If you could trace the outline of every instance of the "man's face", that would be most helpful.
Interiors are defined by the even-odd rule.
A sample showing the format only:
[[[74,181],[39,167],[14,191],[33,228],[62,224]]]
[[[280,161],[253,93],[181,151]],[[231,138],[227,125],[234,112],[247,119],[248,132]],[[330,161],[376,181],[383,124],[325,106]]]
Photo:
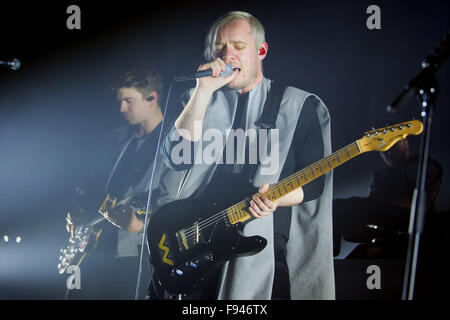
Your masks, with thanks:
[[[120,111],[123,115],[125,119],[129,124],[133,125],[141,123],[148,119],[151,114],[151,109],[150,102],[146,100],[141,93],[134,88],[120,88],[118,92],[118,98],[120,101]]]
[[[245,19],[236,19],[219,29],[216,41],[216,57],[220,57],[227,63],[236,68],[241,68],[236,77],[228,85],[228,87],[246,92],[254,88],[262,79],[262,62],[263,57],[258,54],[259,52],[250,24]]]

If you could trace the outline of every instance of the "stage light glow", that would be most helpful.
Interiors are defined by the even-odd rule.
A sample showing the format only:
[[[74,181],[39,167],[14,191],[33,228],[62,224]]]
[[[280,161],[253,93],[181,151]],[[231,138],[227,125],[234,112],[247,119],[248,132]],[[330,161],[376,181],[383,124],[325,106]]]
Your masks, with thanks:
[[[16,239],[16,243],[20,243],[22,240],[23,239],[19,236],[17,236]]]
[[[8,242],[9,241],[9,237],[6,235],[5,234],[3,238],[5,242]]]

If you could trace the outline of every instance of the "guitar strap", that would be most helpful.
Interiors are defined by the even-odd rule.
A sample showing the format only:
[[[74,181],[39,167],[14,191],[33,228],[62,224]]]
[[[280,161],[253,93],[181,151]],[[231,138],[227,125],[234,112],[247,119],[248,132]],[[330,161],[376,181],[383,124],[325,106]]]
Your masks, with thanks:
[[[280,82],[272,81],[266,100],[264,104],[262,113],[259,119],[255,123],[255,125],[262,129],[270,130],[276,128],[276,121],[280,108],[283,95],[287,86]],[[238,101],[235,118],[233,124],[232,129],[235,130],[240,127],[245,108],[248,102],[248,92],[246,95],[242,95]],[[248,164],[241,170],[239,174],[244,175],[251,182],[256,173],[258,167],[261,163],[259,157],[259,152],[257,152],[257,164]],[[233,172],[234,165],[229,165],[223,164],[221,169],[215,171],[211,181],[215,180],[219,176],[224,173],[229,174]],[[246,159],[248,159],[248,144],[246,144]],[[226,159],[226,148],[224,147],[223,159]],[[259,147],[259,136],[257,133],[257,144]]]
[[[256,126],[260,127],[260,129],[264,129],[268,130],[268,134],[271,129],[276,128],[276,121],[280,108],[283,95],[287,85],[283,84],[282,82],[272,81],[271,86],[266,99],[261,116],[255,123]],[[252,179],[256,173],[257,168],[258,166],[254,165],[250,167],[249,178]],[[260,163],[259,154],[258,152],[258,164]],[[258,143],[259,147],[259,135],[257,135]]]
[[[267,98],[263,107],[263,111],[259,119],[254,123],[262,129],[266,129],[270,130],[276,127],[276,121],[280,107],[282,98],[285,90],[287,86],[280,82],[272,81],[270,90],[269,90]]]

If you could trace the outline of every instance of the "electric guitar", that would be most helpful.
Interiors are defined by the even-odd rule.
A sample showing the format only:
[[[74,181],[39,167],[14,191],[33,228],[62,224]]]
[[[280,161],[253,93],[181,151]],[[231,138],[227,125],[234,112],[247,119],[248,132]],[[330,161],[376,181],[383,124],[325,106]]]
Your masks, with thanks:
[[[250,200],[257,189],[242,178],[234,178],[234,181],[221,181],[214,185],[208,185],[207,191],[199,198],[174,201],[161,207],[151,215],[148,230],[148,242],[152,264],[155,270],[156,278],[167,291],[173,294],[191,294],[202,288],[211,271],[226,261],[237,256],[252,255],[262,251],[268,242],[261,236],[244,237],[242,233],[243,225],[255,219],[247,210]],[[419,135],[423,130],[423,125],[418,119],[378,129],[369,131],[360,139],[282,180],[270,186],[264,196],[273,201],[312,181],[357,156],[368,151],[386,151],[401,139],[405,139],[409,135]],[[257,192],[255,196],[262,196]]]
[[[87,224],[76,227],[73,237],[70,238],[65,248],[61,248],[57,267],[60,274],[64,274],[70,265],[75,265],[79,266],[82,262],[86,255],[91,254],[95,249],[102,231],[102,229],[95,229],[97,225],[107,219],[103,216],[109,212],[115,210],[125,214],[125,211],[131,210],[137,214],[145,214],[146,206],[146,198],[147,194],[146,192],[134,197],[127,197],[120,201],[117,198],[113,197],[108,194],[100,207],[98,211],[102,216],[96,218],[92,220]]]

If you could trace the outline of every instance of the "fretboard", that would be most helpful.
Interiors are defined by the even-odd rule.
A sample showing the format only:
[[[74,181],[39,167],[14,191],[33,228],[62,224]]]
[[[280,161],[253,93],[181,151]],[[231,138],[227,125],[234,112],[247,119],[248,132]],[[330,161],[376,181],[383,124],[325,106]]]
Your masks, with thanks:
[[[280,198],[293,191],[309,183],[353,158],[363,153],[357,141],[356,141],[322,159],[299,171],[272,185],[267,192],[263,194],[266,198],[273,201]],[[226,209],[226,213],[228,220],[231,224],[235,224],[239,222],[246,222],[252,219],[253,217],[247,210],[250,199],[248,198]],[[261,196],[262,194],[258,193],[254,196]]]

